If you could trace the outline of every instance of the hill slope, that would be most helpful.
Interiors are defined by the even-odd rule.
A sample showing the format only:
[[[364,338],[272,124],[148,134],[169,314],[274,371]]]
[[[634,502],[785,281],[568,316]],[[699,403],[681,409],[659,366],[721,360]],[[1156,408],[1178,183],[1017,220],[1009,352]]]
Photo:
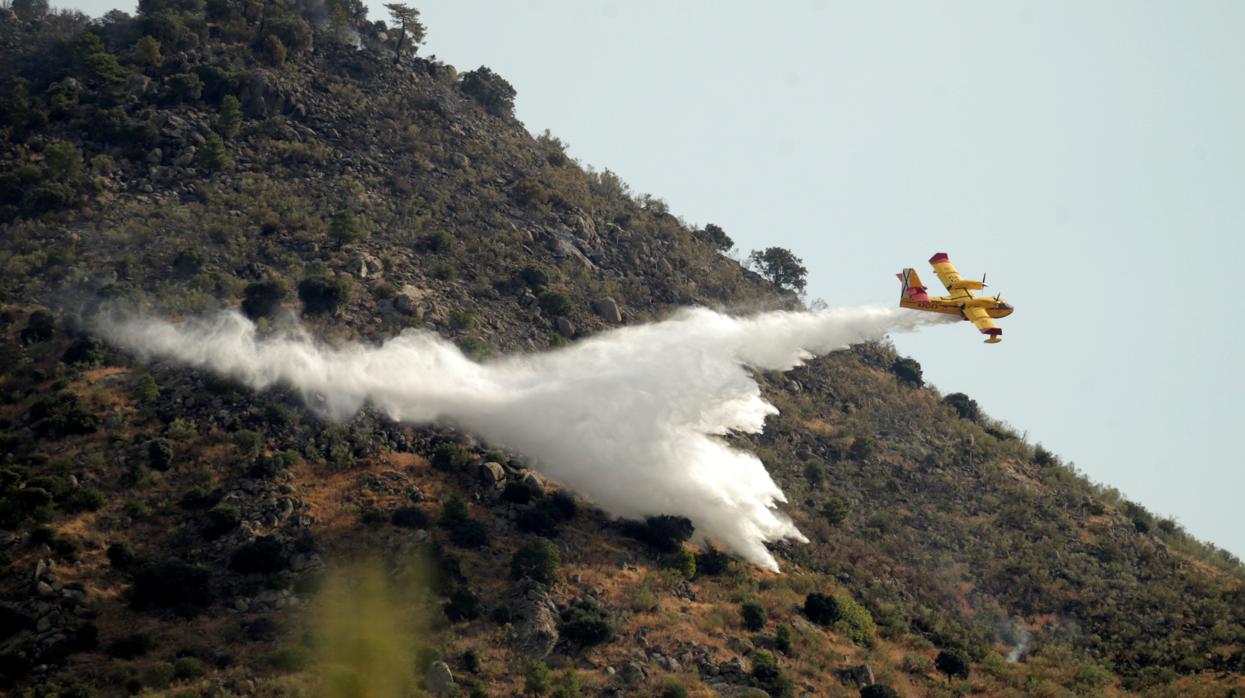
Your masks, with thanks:
[[[460,75],[450,66],[394,51],[398,38],[348,5],[280,7],[259,3],[149,3],[136,20],[116,13],[92,23],[71,15],[0,15],[0,221],[3,486],[0,677],[36,695],[147,692],[295,694],[323,686],[332,695],[398,695],[438,684],[441,659],[465,691],[508,696],[541,683],[537,659],[552,667],[558,691],[647,695],[678,685],[695,694],[854,695],[875,681],[906,695],[1220,694],[1245,687],[1245,576],[1238,562],[1082,477],[980,413],[965,395],[941,396],[920,384],[919,366],[881,345],[860,345],[787,373],[757,376],[767,397],[782,410],[760,435],[734,439],[760,455],[789,497],[788,511],[811,541],[776,547],[785,572],[775,576],[680,540],[678,521],[622,524],[565,495],[509,454],[449,429],[415,429],[367,412],[346,424],[324,423],[285,389],[254,394],[234,383],[170,364],[145,364],[88,336],[82,320],[106,305],[182,317],[239,305],[265,327],[296,311],[319,337],[380,339],[419,325],[443,333],[474,357],[554,347],[615,326],[652,320],[689,303],[743,309],[788,307],[794,299],[720,253],[722,237],[681,223],[654,198],[633,196],[613,174],[585,171],[552,135],[532,138],[510,114],[510,86],[486,68]]]

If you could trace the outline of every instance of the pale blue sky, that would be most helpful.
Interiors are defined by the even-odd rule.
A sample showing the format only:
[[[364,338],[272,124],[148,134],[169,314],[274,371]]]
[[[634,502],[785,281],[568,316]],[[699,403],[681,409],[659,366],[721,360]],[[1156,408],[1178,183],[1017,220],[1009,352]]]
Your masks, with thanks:
[[[912,265],[935,281],[925,260],[945,250],[967,277],[988,271],[991,285],[1017,307],[998,346],[985,346],[970,326],[956,325],[895,338],[898,349],[922,362],[927,379],[944,392],[965,391],[989,412],[1160,515],[1173,515],[1192,532],[1245,557],[1245,520],[1237,504],[1245,482],[1236,430],[1245,428],[1241,267],[1245,244],[1245,2],[1071,2],[755,2],[626,0],[429,0],[416,3],[429,29],[425,50],[465,70],[487,64],[516,86],[518,116],[534,133],[549,128],[583,163],[614,170],[636,190],[665,198],[686,221],[721,224],[743,250],[774,244],[794,249],[809,267],[809,295],[833,303],[896,302],[898,269]],[[79,5],[96,16],[113,5],[93,0]],[[371,2],[373,19],[385,16],[380,2]]]

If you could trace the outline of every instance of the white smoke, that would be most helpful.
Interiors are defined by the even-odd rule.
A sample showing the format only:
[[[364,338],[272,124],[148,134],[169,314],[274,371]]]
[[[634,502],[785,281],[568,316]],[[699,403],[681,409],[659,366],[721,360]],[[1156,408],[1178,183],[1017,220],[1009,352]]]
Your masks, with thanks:
[[[816,355],[941,318],[880,307],[850,307],[811,312],[769,312],[740,319],[702,308],[682,310],[669,320],[606,332],[559,350],[474,363],[453,344],[429,331],[409,330],[379,346],[355,343],[333,348],[297,330],[261,337],[252,323],[236,312],[178,324],[156,319],[130,319],[109,324],[101,334],[141,355],[168,358],[233,377],[256,389],[283,382],[300,391],[309,405],[335,419],[348,419],[367,402],[399,421],[422,423],[447,420],[491,443],[526,455],[534,466],[614,515],[631,518],[671,513],[688,517],[701,534],[757,565],[776,570],[778,565],[764,544],[785,539],[806,541],[790,519],[775,508],[786,499],[757,457],[729,446],[720,437],[729,432],[760,433],[766,417],[778,411],[764,399],[747,369],[787,370]]]

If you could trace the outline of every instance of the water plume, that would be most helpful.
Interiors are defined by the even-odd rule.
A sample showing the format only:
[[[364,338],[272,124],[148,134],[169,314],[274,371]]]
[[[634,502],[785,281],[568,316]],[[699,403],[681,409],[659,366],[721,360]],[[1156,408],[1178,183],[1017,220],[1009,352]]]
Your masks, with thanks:
[[[615,516],[626,517],[673,514],[689,517],[700,535],[758,565],[776,570],[778,565],[765,543],[787,539],[806,541],[791,520],[777,509],[785,497],[756,455],[729,446],[721,437],[731,432],[757,433],[776,409],[764,399],[749,370],[787,370],[818,354],[939,320],[941,316],[866,305],[804,312],[780,311],[735,317],[702,308],[683,309],[667,320],[608,331],[558,350],[473,363],[452,343],[427,330],[408,330],[380,345],[354,343],[333,347],[295,329],[262,336],[252,322],[235,312],[178,323],[148,317],[107,322],[100,334],[143,356],[165,358],[232,377],[257,390],[281,382],[300,392],[309,406],[333,419],[345,420],[368,403],[398,421],[417,423],[450,422],[492,444],[524,454],[534,466]]]

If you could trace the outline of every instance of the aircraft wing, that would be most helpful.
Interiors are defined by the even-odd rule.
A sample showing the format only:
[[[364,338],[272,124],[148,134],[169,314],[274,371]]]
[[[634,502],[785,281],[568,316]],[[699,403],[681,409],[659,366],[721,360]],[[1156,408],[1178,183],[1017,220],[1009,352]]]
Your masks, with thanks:
[[[966,319],[974,323],[981,333],[988,335],[986,343],[997,343],[1001,341],[1002,330],[989,315],[985,309],[978,307],[965,307],[962,311]]]
[[[953,264],[949,261],[949,257],[946,253],[940,252],[931,257],[929,261],[940,281],[948,291],[952,299],[973,297],[971,291],[983,288],[985,284],[981,281],[963,279]]]

